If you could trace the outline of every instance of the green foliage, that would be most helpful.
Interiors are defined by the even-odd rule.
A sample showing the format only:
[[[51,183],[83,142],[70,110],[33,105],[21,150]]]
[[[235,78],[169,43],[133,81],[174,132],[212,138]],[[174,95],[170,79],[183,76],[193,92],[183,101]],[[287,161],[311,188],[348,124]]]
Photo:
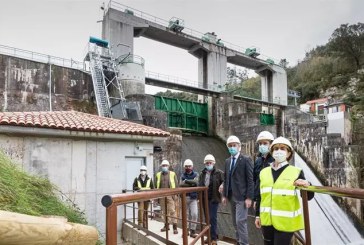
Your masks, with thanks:
[[[159,92],[154,95],[159,96],[161,96],[171,98],[175,98],[175,99],[191,101],[197,102],[198,98],[198,96],[199,95],[190,93],[184,92],[173,92],[170,90],[168,90],[164,92]]]
[[[31,176],[21,170],[8,158],[0,151],[0,209],[3,210],[38,216],[43,215],[54,215],[67,217],[68,221],[76,223],[87,224],[84,214],[74,205],[75,204],[62,202],[56,194],[57,190],[47,179]]]
[[[231,92],[235,95],[240,95],[240,96],[252,98],[257,99],[261,99],[261,84],[260,77],[253,77],[239,83],[229,84],[226,85],[226,91]]]
[[[348,82],[353,78],[359,78],[362,83],[358,70],[362,68],[364,60],[364,23],[359,23],[352,25],[342,25],[334,31],[327,45],[318,46],[314,49],[306,53],[305,59],[294,67],[287,68],[288,85],[290,89],[296,90],[301,93],[300,103],[321,97],[323,92],[330,88],[334,87],[345,93],[348,87]],[[364,86],[360,87],[360,81],[355,89],[356,94],[335,94],[338,98],[336,99],[346,98],[346,103],[351,103],[358,104],[360,99],[359,95],[364,93]]]
[[[364,23],[360,23],[351,25],[347,24],[343,24],[333,32],[328,44],[330,48],[333,52],[337,52],[338,54],[349,62],[353,65],[355,69],[360,69],[364,61]]]

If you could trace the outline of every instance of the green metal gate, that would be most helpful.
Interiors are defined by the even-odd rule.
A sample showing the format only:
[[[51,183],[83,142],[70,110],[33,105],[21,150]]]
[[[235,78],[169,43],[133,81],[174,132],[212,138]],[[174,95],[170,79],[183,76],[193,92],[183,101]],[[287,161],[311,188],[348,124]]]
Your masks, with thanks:
[[[173,98],[169,98],[160,96],[155,96],[155,110],[167,111],[168,121],[168,127],[173,128],[178,128],[184,131],[189,132],[194,132],[208,134],[208,103],[200,103],[189,101],[181,100]]]
[[[260,116],[260,121],[261,125],[274,125],[275,123],[274,119],[274,115],[272,114],[267,114],[261,113]]]

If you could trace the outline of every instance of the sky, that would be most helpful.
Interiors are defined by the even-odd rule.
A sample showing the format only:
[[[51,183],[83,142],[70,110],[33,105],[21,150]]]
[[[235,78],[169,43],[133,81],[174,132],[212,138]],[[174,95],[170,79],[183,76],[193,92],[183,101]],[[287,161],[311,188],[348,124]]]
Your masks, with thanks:
[[[175,16],[185,20],[185,26],[203,33],[210,32],[215,32],[219,38],[245,48],[255,46],[259,48],[261,53],[278,60],[286,58],[290,66],[294,65],[305,57],[305,52],[315,47],[326,43],[335,29],[345,23],[353,24],[364,21],[364,0],[209,0],[118,0],[117,2],[166,20]],[[107,5],[109,1],[93,0],[0,0],[0,45],[4,45],[68,59],[72,59],[82,61],[89,36],[101,37],[101,23],[103,12],[100,7],[104,1]],[[143,38],[135,38],[134,54],[142,56],[146,62],[146,70],[197,81],[198,73],[198,60],[186,51],[150,40]]]

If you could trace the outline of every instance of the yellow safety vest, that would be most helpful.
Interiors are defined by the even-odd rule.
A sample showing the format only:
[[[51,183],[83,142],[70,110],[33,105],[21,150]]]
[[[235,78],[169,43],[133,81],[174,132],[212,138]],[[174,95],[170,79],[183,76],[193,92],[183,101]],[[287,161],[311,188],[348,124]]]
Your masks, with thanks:
[[[142,187],[141,181],[139,179],[137,180],[138,188],[141,190],[148,190],[152,189],[150,187],[151,180],[150,177],[147,181],[146,186],[144,187]]]
[[[175,175],[175,172],[171,171],[169,171],[170,183],[171,188],[176,188],[175,177],[176,173]],[[157,180],[156,187],[158,189],[160,188],[161,178],[161,172],[158,172],[156,176]]]
[[[287,232],[292,232],[304,229],[304,225],[301,208],[296,188],[293,184],[300,174],[301,169],[293,166],[289,165],[280,175],[276,181],[274,182],[272,174],[272,168],[268,167],[263,169],[260,174],[260,191],[261,195],[260,214],[261,226],[268,226],[273,225],[276,230]]]

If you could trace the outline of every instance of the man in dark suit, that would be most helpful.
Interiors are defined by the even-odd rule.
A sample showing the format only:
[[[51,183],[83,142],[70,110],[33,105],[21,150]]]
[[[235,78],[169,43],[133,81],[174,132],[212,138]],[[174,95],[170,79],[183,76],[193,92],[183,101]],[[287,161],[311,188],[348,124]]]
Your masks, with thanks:
[[[225,180],[223,188],[223,197],[222,201],[225,206],[228,200],[229,200],[231,207],[233,225],[236,231],[236,236],[237,244],[242,245],[248,244],[248,235],[247,220],[248,210],[251,206],[254,195],[253,168],[252,160],[248,157],[243,155],[240,153],[241,147],[241,141],[235,136],[230,136],[227,140],[227,146],[231,157],[227,158],[225,162]]]

